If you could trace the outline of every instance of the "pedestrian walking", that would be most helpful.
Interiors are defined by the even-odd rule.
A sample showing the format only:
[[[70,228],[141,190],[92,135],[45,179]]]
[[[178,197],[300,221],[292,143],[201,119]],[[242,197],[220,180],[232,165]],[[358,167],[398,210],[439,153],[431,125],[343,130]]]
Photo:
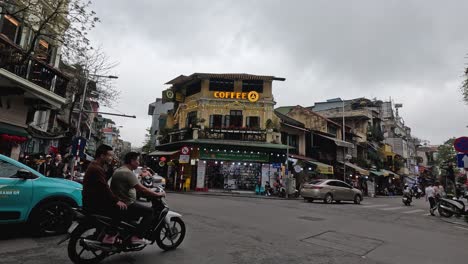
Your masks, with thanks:
[[[64,175],[65,165],[62,161],[62,156],[59,154],[57,154],[54,161],[51,166],[50,169],[48,177],[59,178],[64,178]]]
[[[426,186],[425,192],[426,202],[428,201],[430,205],[430,211],[431,215],[435,216],[434,212],[436,205],[436,191],[432,183],[431,182],[427,188]]]

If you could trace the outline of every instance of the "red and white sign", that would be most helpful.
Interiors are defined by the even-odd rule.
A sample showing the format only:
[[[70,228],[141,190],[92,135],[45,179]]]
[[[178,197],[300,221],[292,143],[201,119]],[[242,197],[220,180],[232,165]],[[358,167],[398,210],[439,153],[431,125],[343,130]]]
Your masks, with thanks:
[[[186,155],[188,155],[190,153],[190,149],[186,146],[185,146],[181,148],[181,154]]]

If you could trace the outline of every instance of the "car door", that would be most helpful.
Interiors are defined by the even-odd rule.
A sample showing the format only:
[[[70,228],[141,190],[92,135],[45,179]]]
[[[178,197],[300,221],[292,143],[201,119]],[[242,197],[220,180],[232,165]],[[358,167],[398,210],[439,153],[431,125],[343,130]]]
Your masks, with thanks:
[[[33,181],[17,178],[15,178],[18,171],[21,168],[9,161],[0,159],[0,222],[18,222],[26,220],[26,217],[29,210],[32,199],[32,192]]]
[[[338,182],[336,181],[328,181],[326,184],[330,190],[331,194],[332,193],[334,201],[335,200],[342,200],[343,198],[343,196],[341,190],[342,189],[338,186]]]
[[[354,193],[351,186],[344,182],[338,182],[338,184],[340,187],[340,192],[342,193],[343,199],[344,200],[353,200],[354,198]]]

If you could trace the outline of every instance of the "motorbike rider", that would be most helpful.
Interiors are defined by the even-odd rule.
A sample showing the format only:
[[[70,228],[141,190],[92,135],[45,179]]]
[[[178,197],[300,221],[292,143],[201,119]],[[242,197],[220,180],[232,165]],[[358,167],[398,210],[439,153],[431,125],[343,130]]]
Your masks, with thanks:
[[[83,181],[83,188],[82,192],[83,208],[88,213],[103,215],[113,218],[111,225],[116,226],[120,221],[122,213],[121,210],[125,210],[127,206],[125,203],[118,199],[111,190],[107,183],[107,179],[105,167],[109,165],[112,162],[114,154],[112,147],[105,145],[100,145],[96,151],[95,160],[91,162],[86,171]],[[106,244],[114,244],[117,235],[111,230],[106,230],[106,234],[102,242]]]
[[[143,186],[133,172],[133,170],[137,169],[139,165],[139,158],[140,154],[136,152],[128,152],[124,158],[124,165],[116,170],[112,176],[111,185],[111,189],[119,199],[120,199],[127,205],[126,217],[132,219],[143,218],[137,226],[134,235],[129,241],[133,244],[147,244],[150,242],[142,238],[149,227],[153,219],[153,210],[152,208],[141,203],[137,202],[137,192],[143,193],[141,194],[147,197],[156,198],[165,196],[165,192],[157,193]]]
[[[139,178],[143,178],[147,176],[152,176],[151,172],[148,170],[147,166],[143,166],[142,170],[139,176],[141,177]]]
[[[403,195],[407,195],[411,197],[412,195],[412,189],[407,185],[409,184],[405,184],[404,186]]]

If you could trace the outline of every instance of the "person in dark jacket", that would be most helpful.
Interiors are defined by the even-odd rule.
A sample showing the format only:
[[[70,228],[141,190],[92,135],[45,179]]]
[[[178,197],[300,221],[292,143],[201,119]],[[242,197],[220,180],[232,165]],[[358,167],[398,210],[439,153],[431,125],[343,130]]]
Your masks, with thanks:
[[[112,147],[105,145],[100,145],[96,151],[95,159],[87,168],[83,181],[83,192],[82,190],[83,207],[87,212],[97,214],[109,216],[113,219],[112,225],[117,225],[124,214],[122,211],[127,209],[127,205],[118,199],[111,190],[107,182],[107,174],[104,167],[111,163],[114,155]],[[106,235],[103,240],[103,243],[108,244],[114,244],[116,239],[116,234],[111,232],[111,230],[106,230]]]
[[[48,175],[47,174],[48,177],[57,178],[64,178],[65,176],[65,165],[62,161],[62,157],[61,154],[57,154],[54,161],[49,168]]]

